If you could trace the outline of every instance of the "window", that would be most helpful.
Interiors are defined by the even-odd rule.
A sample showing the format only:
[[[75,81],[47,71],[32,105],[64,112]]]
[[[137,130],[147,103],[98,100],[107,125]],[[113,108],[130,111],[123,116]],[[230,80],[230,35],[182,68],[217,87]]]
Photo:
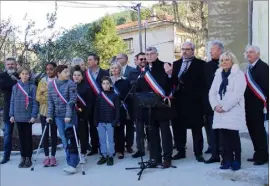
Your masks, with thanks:
[[[129,39],[124,39],[125,43],[126,42],[128,49],[129,52],[133,52],[134,48],[133,50],[133,38],[127,38]]]

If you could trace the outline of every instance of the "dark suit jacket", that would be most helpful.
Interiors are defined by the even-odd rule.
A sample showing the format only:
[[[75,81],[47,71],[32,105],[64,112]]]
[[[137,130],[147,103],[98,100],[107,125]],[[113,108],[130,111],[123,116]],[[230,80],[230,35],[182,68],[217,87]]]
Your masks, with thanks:
[[[180,70],[182,63],[182,58],[174,62],[173,65],[172,81],[175,86],[180,88],[174,92],[176,105],[176,109],[178,116],[181,120],[179,124],[184,126],[187,128],[201,127],[203,124],[203,89],[205,81],[204,78],[204,69],[205,61],[199,60],[201,59],[194,58],[191,63],[187,71],[182,78],[182,83],[179,82],[178,78],[178,74]]]
[[[86,78],[86,74],[84,74],[85,79],[85,83],[87,83],[90,87],[91,95],[88,95],[91,97],[89,103],[89,111],[90,111],[92,112],[88,114],[90,114],[89,117],[93,117],[93,112],[97,96]],[[101,81],[102,77],[107,76],[109,77],[109,72],[105,70],[100,68],[98,75],[96,79],[98,85],[99,85],[101,90],[102,90],[101,83]]]
[[[136,70],[136,69],[128,65],[127,66],[123,75],[123,77],[128,78],[130,73],[133,72],[137,71]]]
[[[262,101],[255,96],[255,95],[249,87],[248,85],[245,92],[245,97],[246,119],[250,121],[250,120],[254,121],[261,121],[264,116],[263,115],[263,110],[264,106]],[[251,71],[251,75],[262,91],[267,98],[267,107],[269,104],[269,68],[268,64],[267,64],[260,59],[259,59]],[[268,112],[269,112],[269,107],[267,108]]]

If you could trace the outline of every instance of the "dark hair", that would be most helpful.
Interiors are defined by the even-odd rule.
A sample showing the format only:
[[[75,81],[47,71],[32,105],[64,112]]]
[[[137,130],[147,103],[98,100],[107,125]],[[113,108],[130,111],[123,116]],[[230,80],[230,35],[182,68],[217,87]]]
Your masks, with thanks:
[[[72,75],[73,75],[75,71],[80,72],[83,77],[83,71],[82,71],[80,66],[79,65],[75,65],[73,68],[73,70]]]
[[[68,66],[64,65],[58,65],[55,70],[56,75],[57,77],[59,72],[60,74],[63,70],[68,68]]]
[[[99,66],[100,58],[96,53],[91,53],[87,56],[90,57],[88,56],[93,56],[95,61],[96,60],[99,62],[97,63]]]
[[[103,81],[109,81],[110,84],[112,84],[111,78],[108,76],[103,76],[101,80],[101,84]]]
[[[141,52],[136,55],[136,57],[138,61],[138,57],[141,55],[145,55],[145,53],[143,52]]]
[[[57,66],[58,65],[54,62],[50,62],[46,64],[45,69],[48,65],[52,65],[55,69]]]
[[[8,61],[15,61],[16,63],[16,59],[13,57],[9,57],[5,60]]]

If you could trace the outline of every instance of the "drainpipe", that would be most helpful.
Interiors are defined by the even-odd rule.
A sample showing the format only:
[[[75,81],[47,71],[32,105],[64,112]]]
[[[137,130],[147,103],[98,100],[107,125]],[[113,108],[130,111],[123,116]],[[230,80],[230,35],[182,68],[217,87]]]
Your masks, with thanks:
[[[253,9],[253,0],[248,0],[248,44],[251,45],[252,43],[252,25]]]

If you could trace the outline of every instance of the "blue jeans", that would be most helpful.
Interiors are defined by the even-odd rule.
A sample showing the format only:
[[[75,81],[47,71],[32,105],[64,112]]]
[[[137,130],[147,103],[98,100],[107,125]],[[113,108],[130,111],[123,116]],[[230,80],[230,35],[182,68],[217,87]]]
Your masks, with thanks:
[[[115,154],[114,143],[114,128],[113,128],[111,123],[99,123],[98,126],[98,131],[100,147],[101,152],[102,156],[107,157],[105,156],[113,157],[114,152]],[[108,137],[108,149],[107,146],[107,135]]]
[[[71,122],[69,123],[65,123],[64,118],[65,117],[55,117],[55,121],[63,144],[63,148],[65,149],[66,155],[66,160],[68,165],[74,167],[75,169],[79,162],[79,158],[78,153],[70,153],[68,148],[67,148],[69,141],[66,139],[65,134],[65,129],[72,127],[73,127],[73,123],[77,129],[77,115],[73,116]]]
[[[4,157],[5,157],[9,158],[11,153],[12,147],[12,135],[14,127],[14,124],[9,121],[4,121]]]

